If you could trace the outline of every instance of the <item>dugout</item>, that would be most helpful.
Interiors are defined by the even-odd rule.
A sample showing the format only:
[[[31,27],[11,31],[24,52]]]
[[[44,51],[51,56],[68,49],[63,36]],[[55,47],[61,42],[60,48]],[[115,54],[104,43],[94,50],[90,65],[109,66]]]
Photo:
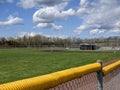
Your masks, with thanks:
[[[80,44],[80,50],[96,50],[97,48],[97,46],[93,44]]]

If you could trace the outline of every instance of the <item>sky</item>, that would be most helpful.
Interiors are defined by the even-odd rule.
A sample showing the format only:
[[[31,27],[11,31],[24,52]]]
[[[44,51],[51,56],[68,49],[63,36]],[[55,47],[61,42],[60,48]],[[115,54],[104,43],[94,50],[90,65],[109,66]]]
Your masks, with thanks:
[[[96,38],[105,37],[116,36],[120,36],[120,0],[0,0],[0,37],[20,37],[26,35],[30,36],[39,35],[37,34],[53,37],[59,37],[63,38],[70,37],[89,38]]]

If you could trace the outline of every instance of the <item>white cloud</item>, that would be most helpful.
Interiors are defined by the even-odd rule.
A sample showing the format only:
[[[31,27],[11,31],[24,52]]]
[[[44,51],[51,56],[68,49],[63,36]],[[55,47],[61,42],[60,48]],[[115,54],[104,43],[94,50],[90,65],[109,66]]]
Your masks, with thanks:
[[[63,28],[63,26],[59,25],[60,26],[53,24],[55,23],[39,23],[39,25],[38,23],[36,27],[39,28],[50,28],[54,30],[62,30]]]
[[[42,8],[36,11],[33,15],[33,22],[37,22],[48,23],[54,22],[55,16],[56,14],[54,13],[58,13],[60,12],[56,9],[58,8],[52,7],[45,7],[47,8]]]
[[[42,34],[41,32],[21,32],[19,33],[18,34],[16,38],[22,37],[21,38],[25,36],[25,37],[30,38],[28,37],[33,37],[37,35],[41,35],[46,37],[57,38],[63,38],[64,39],[68,37],[69,36],[63,35],[59,35],[61,34],[55,35]]]
[[[91,1],[87,0],[80,0],[80,7],[78,9],[76,15],[77,13],[77,16],[81,17],[79,18],[83,20],[82,25],[87,26],[88,26],[87,28],[80,30],[81,28],[76,31],[75,29],[75,31],[80,33],[85,30],[90,30],[90,33],[96,32],[95,31],[96,28],[96,31],[105,30],[109,32],[112,30],[118,29],[117,30],[117,32],[119,28],[120,30],[120,22],[119,24],[120,18],[120,1],[118,0],[95,0]],[[81,27],[81,25],[78,27],[77,28]],[[100,31],[99,33],[101,33]]]
[[[90,34],[101,34],[105,32],[105,30],[98,29],[94,29],[90,31]]]
[[[51,23],[39,23],[38,25],[37,23],[37,28],[50,28],[51,27]]]
[[[87,4],[87,0],[80,0],[80,4],[81,6],[85,6]]]
[[[41,34],[46,37],[56,38],[60,38],[64,39],[68,37],[69,36],[63,35],[59,35],[61,34],[55,35],[53,35]]]
[[[75,13],[76,12],[72,9],[69,9],[65,11],[64,12],[63,8],[59,8],[59,6],[55,6],[51,7],[47,7],[41,8],[38,10],[33,14],[33,22],[38,23],[37,26],[39,28],[50,28],[54,30],[60,30],[64,27],[60,25],[55,25],[54,22],[57,21],[61,20],[65,20],[69,17],[74,15]]]
[[[52,29],[55,30],[62,30],[63,28],[63,26],[59,25],[60,26],[53,24],[52,25]]]
[[[69,9],[65,11],[59,10],[59,12],[56,12],[55,19],[61,20],[66,19],[70,16],[72,16],[76,13],[75,12],[73,9]]]
[[[39,32],[21,32],[16,36],[18,37],[22,37],[26,36],[27,37],[33,37],[37,35],[41,35],[43,33]]]
[[[59,30],[63,29],[63,26],[54,24],[55,22],[61,20],[65,20],[69,17],[74,15],[75,13],[76,12],[72,9],[71,8],[67,10],[64,10],[70,0],[19,0],[21,1],[17,3],[18,5],[26,9],[35,7],[39,7],[39,8],[33,15],[33,22],[37,24],[36,27],[39,28],[50,28],[54,30]]]
[[[113,33],[120,34],[120,27],[119,29],[111,30],[109,31]]]
[[[69,0],[19,0],[21,1],[16,4],[26,9],[35,7],[40,6],[52,6],[59,5],[60,4],[69,2]]]
[[[26,9],[31,8],[33,8],[35,5],[35,0],[19,0],[21,1],[16,4]]]
[[[0,21],[0,26],[15,25],[23,24],[23,19],[18,17],[14,17],[10,15],[7,19],[6,21]]]
[[[73,9],[69,9],[65,11],[63,10],[59,10],[59,8],[57,7],[44,7],[46,8],[42,8],[36,11],[33,15],[33,22],[49,23],[51,23],[57,20],[62,20],[66,19],[70,16],[74,15],[75,11]]]
[[[120,21],[118,21],[117,23],[116,21],[116,25],[115,23],[116,27],[120,28]]]
[[[83,31],[87,29],[89,27],[86,25],[82,25],[78,27],[77,27],[75,31],[74,32],[78,34],[79,34]]]

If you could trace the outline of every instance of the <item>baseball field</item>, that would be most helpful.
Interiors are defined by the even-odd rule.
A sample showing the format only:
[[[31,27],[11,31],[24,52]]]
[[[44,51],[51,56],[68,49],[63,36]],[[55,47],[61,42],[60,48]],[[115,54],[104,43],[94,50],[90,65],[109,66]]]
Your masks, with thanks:
[[[96,62],[98,60],[103,60],[104,63],[112,60],[119,59],[120,57],[120,53],[119,51],[113,52],[115,51],[76,51],[52,50],[45,50],[37,49],[28,48],[30,49],[19,48],[15,48],[13,49],[0,49],[0,84],[5,83],[22,79],[33,77],[50,73],[66,69],[74,67],[76,67],[87,64]]]

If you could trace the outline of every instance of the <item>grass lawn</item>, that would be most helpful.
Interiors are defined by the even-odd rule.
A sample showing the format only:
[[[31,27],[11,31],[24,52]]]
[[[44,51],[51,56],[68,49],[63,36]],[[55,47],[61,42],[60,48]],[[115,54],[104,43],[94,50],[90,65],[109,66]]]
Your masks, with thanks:
[[[57,71],[73,67],[75,67],[90,63],[92,63],[96,62],[96,60],[100,59],[104,61],[105,62],[118,58],[120,58],[120,52],[113,53],[113,51],[107,52],[109,51],[101,52],[89,52],[75,51],[57,52],[44,52],[39,49],[0,49],[0,84],[13,81],[22,79],[26,78],[33,77],[41,75],[46,74]]]

